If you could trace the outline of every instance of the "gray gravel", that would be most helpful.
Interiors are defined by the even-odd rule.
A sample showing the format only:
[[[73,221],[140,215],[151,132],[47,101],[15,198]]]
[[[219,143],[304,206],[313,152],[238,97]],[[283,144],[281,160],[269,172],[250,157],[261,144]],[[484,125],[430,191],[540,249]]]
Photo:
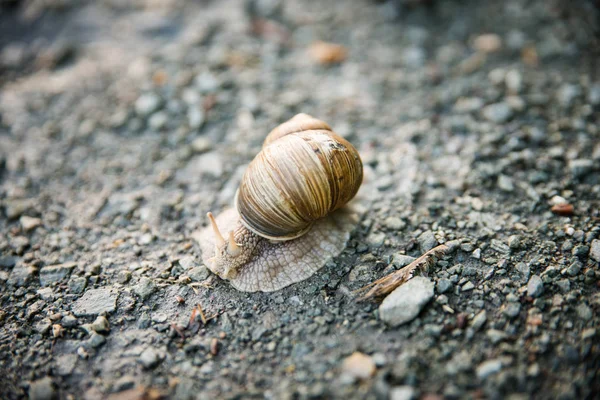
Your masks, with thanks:
[[[397,288],[385,298],[379,307],[379,316],[383,321],[392,326],[398,326],[409,322],[416,318],[425,305],[430,301],[434,294],[434,283],[429,279],[422,277],[415,277],[403,285]]]
[[[503,2],[451,1],[358,1],[302,2],[226,0],[215,2],[134,2],[126,7],[113,1],[87,2],[63,1],[19,2],[9,11],[0,4],[0,351],[0,399],[261,398],[389,398],[590,399],[598,397],[600,298],[600,84],[590,63],[593,49],[586,20],[597,16],[589,1],[561,2],[510,0]],[[242,294],[209,273],[191,234],[206,225],[206,211],[218,212],[230,205],[246,165],[259,150],[267,132],[300,111],[322,119],[359,148],[375,199],[342,254],[311,278],[276,293]],[[404,266],[438,243],[450,247],[446,255],[388,298],[383,304],[356,302],[352,291]],[[347,52],[344,61],[322,66],[308,51],[319,40],[341,44]]]

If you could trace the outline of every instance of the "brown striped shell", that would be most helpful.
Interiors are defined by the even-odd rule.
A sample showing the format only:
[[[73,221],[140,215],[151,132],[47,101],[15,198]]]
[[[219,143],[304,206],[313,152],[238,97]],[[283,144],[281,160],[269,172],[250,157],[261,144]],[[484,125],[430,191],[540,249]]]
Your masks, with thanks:
[[[356,149],[347,141],[333,132],[326,123],[305,114],[299,114],[290,120],[274,129],[266,138],[261,151],[248,166],[236,195],[235,204],[243,224],[250,230],[260,236],[273,240],[290,240],[298,237],[307,232],[315,221],[343,206],[355,196],[362,182],[363,174],[362,162]]]

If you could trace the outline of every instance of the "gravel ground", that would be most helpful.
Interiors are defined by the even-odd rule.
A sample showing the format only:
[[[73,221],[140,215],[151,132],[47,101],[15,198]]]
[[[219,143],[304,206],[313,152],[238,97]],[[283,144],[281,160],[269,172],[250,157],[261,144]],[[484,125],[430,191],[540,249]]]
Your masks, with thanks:
[[[593,44],[587,25],[571,16],[595,16],[584,1],[561,14],[556,2],[515,0],[499,2],[456,1],[432,2],[304,1],[135,1],[128,5],[109,0],[96,2],[25,2],[1,13],[0,85],[0,397],[41,399],[264,398],[518,399],[533,398],[585,399],[599,397],[600,337],[600,82],[594,81]],[[244,167],[254,157],[269,130],[300,111],[321,118],[358,147],[378,195],[342,254],[311,279],[274,293],[240,293],[207,272],[191,233],[206,225],[205,212],[218,212],[230,204]],[[451,250],[431,268],[387,298],[384,304],[356,302],[351,292],[400,267],[440,243]],[[313,46],[318,39],[343,45],[320,59]]]

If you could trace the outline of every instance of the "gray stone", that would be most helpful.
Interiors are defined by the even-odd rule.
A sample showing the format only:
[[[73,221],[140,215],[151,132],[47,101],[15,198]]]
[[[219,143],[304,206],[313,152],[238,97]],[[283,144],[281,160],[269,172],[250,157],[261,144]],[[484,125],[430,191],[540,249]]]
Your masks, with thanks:
[[[420,67],[425,64],[426,59],[426,55],[425,51],[422,47],[412,46],[403,51],[402,58],[404,64],[409,67],[416,68]]]
[[[37,321],[34,325],[34,329],[37,333],[43,334],[47,333],[50,329],[52,325],[52,321],[47,318]]]
[[[131,389],[135,386],[136,382],[134,377],[130,375],[126,375],[121,377],[114,382],[113,389],[114,392],[121,392],[126,390]]]
[[[219,177],[222,175],[224,168],[224,164],[222,156],[219,152],[211,151],[194,157],[188,162],[188,166],[182,171],[177,173],[177,177],[186,174],[186,176],[182,176],[182,181],[195,181],[199,174],[215,177]]]
[[[5,215],[9,219],[15,219],[20,217],[24,213],[34,207],[34,203],[33,199],[15,199],[13,200],[9,200],[4,202]]]
[[[195,84],[201,93],[208,93],[215,92],[219,88],[221,84],[217,78],[211,73],[207,71],[205,71],[196,76],[195,80]]]
[[[102,334],[107,334],[110,330],[110,325],[107,319],[103,316],[98,316],[95,321],[91,324],[91,328],[96,332]]]
[[[23,286],[30,282],[33,278],[37,270],[35,267],[22,265],[16,265],[11,272],[7,284],[13,286],[18,287]]]
[[[49,377],[44,377],[44,378],[31,382],[29,389],[29,400],[53,400],[56,396],[54,385],[52,379]]]
[[[151,323],[151,319],[150,318],[146,312],[143,312],[140,317],[137,323],[138,328],[143,329],[145,329],[149,327]]]
[[[149,347],[144,350],[139,356],[138,361],[144,367],[148,369],[152,368],[159,364],[161,360],[159,353],[153,348]]]
[[[498,176],[498,182],[497,180],[498,188],[503,191],[508,192],[513,192],[514,190],[514,185],[513,180],[512,178],[507,176],[507,175],[502,174]]]
[[[451,281],[445,278],[440,278],[442,279],[439,279],[436,286],[438,293],[442,294],[447,292],[452,289],[453,285]]]
[[[574,159],[569,162],[569,168],[571,172],[575,178],[581,178],[593,171],[594,167],[594,161],[590,159]]]
[[[578,85],[570,84],[563,84],[559,89],[557,93],[557,99],[563,107],[570,107],[575,99],[582,93]]]
[[[62,326],[66,328],[72,328],[76,326],[77,326],[78,322],[77,317],[76,319],[73,315],[67,314],[69,315],[64,316],[61,321]]]
[[[508,247],[512,248],[510,249],[512,250],[516,250],[520,248],[521,246],[521,236],[519,235],[511,235],[508,239]]]
[[[181,267],[186,271],[197,266],[198,264],[195,257],[189,256],[188,257],[184,257],[179,260],[178,262]]]
[[[477,274],[477,268],[473,267],[475,266],[469,266],[467,265],[463,267],[462,272],[462,276],[476,276]]]
[[[480,312],[473,318],[472,323],[472,325],[473,329],[477,331],[481,329],[486,322],[487,320],[487,314],[485,310],[484,310]]]
[[[358,265],[354,267],[348,275],[349,282],[353,282],[358,280],[362,281],[366,281],[370,279],[373,269],[371,265],[367,265],[363,264],[364,265]]]
[[[391,388],[390,393],[389,400],[412,400],[416,398],[415,389],[411,386],[399,386]]]
[[[190,128],[194,129],[198,129],[204,124],[205,118],[204,112],[201,107],[197,106],[191,106],[188,111],[187,115]]]
[[[148,124],[150,128],[156,131],[162,130],[166,125],[168,121],[169,117],[167,113],[162,111],[160,111],[151,115],[148,121]]]
[[[415,261],[416,258],[403,254],[399,253],[395,253],[392,258],[392,263],[395,267],[400,268],[404,267]]]
[[[503,312],[508,318],[512,319],[516,318],[519,314],[521,310],[521,305],[518,303],[509,303],[507,304],[506,304],[503,310]]]
[[[580,261],[576,260],[567,268],[566,272],[569,276],[573,277],[578,275],[580,272],[583,266],[583,265]]]
[[[493,329],[489,329],[486,333],[486,335],[490,340],[493,344],[495,344],[506,339],[508,335],[504,332],[499,330]]]
[[[157,289],[156,285],[152,279],[146,277],[142,277],[137,285],[133,289],[134,293],[135,293],[144,300],[151,296]]]
[[[582,257],[586,257],[589,252],[589,246],[583,245],[577,245],[572,249],[572,253],[573,255],[581,258]]]
[[[424,306],[430,301],[434,294],[434,283],[429,279],[422,277],[415,277],[395,290],[385,298],[379,308],[379,315],[383,321],[392,326],[398,326],[406,323],[416,318]]]
[[[592,240],[591,245],[589,256],[595,261],[600,263],[600,241],[599,239],[596,239]]]
[[[156,312],[158,313],[153,313],[151,317],[152,321],[156,322],[157,323],[162,323],[166,322],[168,318],[167,314],[160,312]]]
[[[396,231],[402,230],[406,225],[406,223],[401,219],[397,217],[389,217],[384,220],[384,224],[388,229]]]
[[[157,110],[161,104],[161,100],[159,96],[153,93],[147,93],[142,95],[136,100],[135,107],[137,113],[141,116],[146,116]]]
[[[571,287],[570,282],[568,279],[562,279],[555,282],[555,285],[558,286],[563,293],[569,292]]]
[[[131,272],[126,270],[120,270],[117,276],[117,282],[123,284],[127,283],[131,278]]]
[[[510,247],[502,241],[497,239],[492,239],[491,242],[491,248],[505,256],[508,256],[510,253]]]
[[[83,293],[87,284],[87,279],[84,277],[74,277],[69,280],[68,284],[70,292],[75,294],[79,294]]]
[[[212,147],[212,142],[209,138],[205,137],[199,137],[195,139],[189,144],[194,152],[199,154],[202,153],[209,151]]]
[[[30,246],[30,242],[28,238],[24,236],[14,236],[10,238],[10,246],[14,249],[17,254],[23,254],[24,251]]]
[[[208,269],[208,268],[203,265],[202,266],[198,266],[191,269],[187,272],[187,275],[194,281],[198,282],[203,281],[207,279],[210,273]]]
[[[591,320],[593,316],[593,312],[589,306],[584,303],[582,303],[576,307],[577,314],[579,318],[585,321],[587,321]]]
[[[106,342],[106,338],[103,336],[95,332],[92,332],[91,336],[88,340],[89,345],[93,348],[97,348],[101,346]]]
[[[584,340],[588,339],[593,338],[596,334],[597,333],[595,328],[587,328],[589,329],[584,329],[581,334],[581,339]]]
[[[533,275],[529,280],[527,286],[527,294],[532,297],[538,297],[543,293],[544,289],[543,282],[541,278],[537,275]]]
[[[500,372],[503,366],[502,361],[498,359],[492,359],[494,360],[489,360],[482,363],[477,367],[476,372],[478,378],[483,380],[496,373]]]
[[[153,234],[151,233],[146,233],[142,235],[141,235],[138,240],[138,244],[143,245],[147,245],[153,242],[155,238]]]
[[[600,103],[600,83],[596,83],[592,84],[589,89],[588,96],[588,100],[590,104],[595,105],[599,105]]]
[[[428,230],[428,231],[423,232],[417,239],[420,245],[420,248],[422,252],[426,252],[432,249],[438,245],[438,242],[434,235],[433,231]]]
[[[467,281],[461,288],[462,291],[464,292],[472,290],[476,287],[475,286],[471,281]]]
[[[2,256],[4,257],[0,257],[0,267],[3,268],[13,268],[16,264],[19,259],[18,257],[10,256]]]
[[[506,73],[505,79],[505,83],[508,90],[513,93],[518,93],[522,91],[523,85],[523,79],[521,73],[517,70],[511,70]]]
[[[370,247],[374,248],[378,248],[381,247],[384,243],[385,237],[385,233],[381,232],[372,232],[367,236],[367,241]]]
[[[75,263],[67,263],[65,264],[54,265],[47,267],[45,267],[40,270],[40,285],[47,286],[59,282],[69,276],[77,264]]]
[[[37,290],[37,294],[39,295],[42,300],[49,301],[51,301],[55,298],[52,288],[47,287],[45,288],[44,288]]]
[[[515,269],[521,274],[524,279],[524,280],[528,280],[530,276],[530,266],[526,263],[521,262],[516,264]]]
[[[467,98],[459,98],[454,106],[454,111],[461,113],[465,113],[479,111],[483,107],[485,103],[483,99],[478,97],[469,97]]]
[[[118,296],[118,292],[113,289],[101,288],[103,289],[90,289],[80,298],[76,300],[72,307],[72,311],[75,316],[95,316],[102,313],[112,313],[116,308],[116,304]]]
[[[56,357],[55,368],[56,372],[61,376],[67,376],[71,374],[75,368],[78,358],[77,354],[63,354]]]
[[[42,220],[39,218],[35,218],[24,215],[20,217],[20,223],[24,231],[28,232],[32,230],[41,225],[42,225]]]
[[[482,113],[485,119],[492,122],[497,123],[502,123],[507,121],[513,116],[513,112],[510,106],[507,103],[501,102],[499,103],[495,103],[484,107]]]

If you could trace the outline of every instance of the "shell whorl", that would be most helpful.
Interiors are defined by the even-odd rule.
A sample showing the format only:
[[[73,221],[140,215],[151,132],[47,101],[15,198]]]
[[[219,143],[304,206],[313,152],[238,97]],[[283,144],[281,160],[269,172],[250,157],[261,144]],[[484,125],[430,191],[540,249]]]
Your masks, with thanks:
[[[315,221],[344,205],[355,196],[362,182],[363,172],[361,159],[355,148],[347,141],[333,132],[326,123],[305,114],[300,114],[274,129],[266,138],[261,151],[250,164],[244,175],[236,196],[235,203],[243,224],[250,230],[263,237],[274,240],[288,240],[296,238],[307,232]]]

